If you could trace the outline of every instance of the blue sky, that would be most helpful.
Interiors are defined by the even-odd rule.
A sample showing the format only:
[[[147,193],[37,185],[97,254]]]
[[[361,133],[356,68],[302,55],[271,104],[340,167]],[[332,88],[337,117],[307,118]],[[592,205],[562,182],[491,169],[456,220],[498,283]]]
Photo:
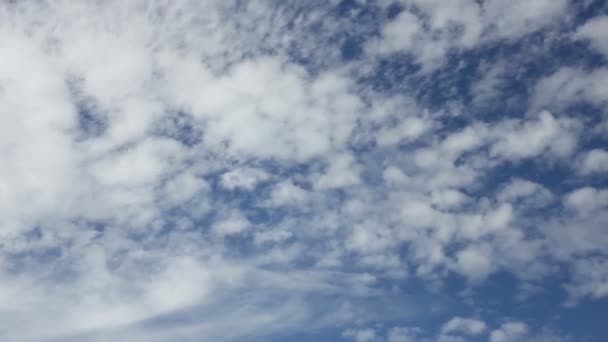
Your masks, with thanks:
[[[535,0],[167,1],[25,1],[0,3],[0,339],[8,341],[184,341],[518,342],[605,341],[608,331],[603,319],[608,316],[608,59],[608,5],[599,0]]]

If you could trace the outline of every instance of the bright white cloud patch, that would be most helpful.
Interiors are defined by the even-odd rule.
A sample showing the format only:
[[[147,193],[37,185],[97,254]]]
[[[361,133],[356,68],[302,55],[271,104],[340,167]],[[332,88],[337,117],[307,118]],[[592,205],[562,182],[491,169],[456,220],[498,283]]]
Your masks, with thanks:
[[[490,335],[490,342],[512,342],[519,341],[526,338],[525,335],[528,330],[527,324],[520,322],[508,322],[503,324],[500,328],[493,330]]]
[[[353,329],[350,329],[344,332],[343,332],[342,336],[352,338],[354,341],[359,342],[370,342],[375,340],[376,338],[376,334],[374,329],[368,329],[370,328],[366,329],[361,329],[357,330]]]
[[[155,1],[138,0],[91,2],[25,0],[0,2],[0,339],[8,341],[218,341],[351,340],[359,342],[460,341],[486,338],[493,342],[519,341],[551,336],[554,317],[502,317],[501,310],[528,289],[541,289],[572,310],[586,310],[585,301],[607,300],[608,234],[607,131],[608,75],[603,16],[589,17],[591,5],[565,1],[335,1],[331,2]],[[584,336],[602,337],[602,326]]]
[[[482,333],[486,330],[486,324],[482,321],[477,320],[458,317],[455,317],[443,325],[442,329],[442,333],[446,334],[456,332],[462,333],[466,335],[478,335]]]
[[[577,29],[576,35],[581,38],[589,41],[592,46],[601,52],[605,55],[608,55],[608,34],[605,32],[608,32],[608,16],[599,16],[588,21],[583,25]]]
[[[608,172],[608,151],[599,149],[594,149],[584,154],[581,160],[579,171],[584,174],[604,173]]]

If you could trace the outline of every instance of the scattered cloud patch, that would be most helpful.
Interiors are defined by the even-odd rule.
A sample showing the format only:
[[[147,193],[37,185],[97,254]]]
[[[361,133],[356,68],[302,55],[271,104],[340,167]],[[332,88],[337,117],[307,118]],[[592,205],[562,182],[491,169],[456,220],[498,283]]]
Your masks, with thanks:
[[[608,152],[606,147],[608,88],[605,35],[606,16],[588,12],[589,4],[563,0],[513,1],[437,0],[300,2],[184,1],[119,1],[89,2],[25,0],[0,2],[0,339],[10,341],[213,341],[350,340],[359,342],[560,340],[557,336],[589,337],[599,341],[608,333],[601,323],[588,332],[565,320],[582,312],[588,317],[605,317],[596,304],[607,299]],[[571,312],[555,317],[543,308],[547,300]],[[525,308],[513,311],[511,299],[528,298]]]

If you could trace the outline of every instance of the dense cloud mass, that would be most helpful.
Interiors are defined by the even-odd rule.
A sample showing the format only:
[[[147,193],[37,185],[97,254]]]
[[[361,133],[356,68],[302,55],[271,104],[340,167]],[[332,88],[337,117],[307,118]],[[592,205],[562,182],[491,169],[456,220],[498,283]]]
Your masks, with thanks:
[[[608,328],[601,321],[608,311],[608,4],[593,0],[429,0],[273,1],[115,0],[105,1],[27,0],[0,2],[0,341],[286,341],[429,342],[602,341],[608,338]]]

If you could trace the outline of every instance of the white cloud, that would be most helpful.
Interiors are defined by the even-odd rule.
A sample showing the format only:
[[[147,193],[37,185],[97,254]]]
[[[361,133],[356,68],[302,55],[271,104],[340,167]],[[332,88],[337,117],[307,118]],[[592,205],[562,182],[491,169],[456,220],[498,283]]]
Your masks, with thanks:
[[[602,298],[608,296],[608,260],[597,258],[586,259],[579,260],[574,263],[573,271],[574,277],[574,283],[566,286],[570,296],[568,304],[574,305],[578,299],[582,297],[588,296],[592,298]]]
[[[441,209],[445,209],[458,208],[469,200],[468,196],[459,191],[452,189],[445,190],[435,191],[431,194],[431,203]]]
[[[366,45],[367,53],[383,55],[398,52],[411,53],[427,68],[437,65],[450,49],[467,49],[486,43],[502,39],[516,39],[551,25],[563,16],[569,5],[568,0],[542,0],[532,3],[521,0],[507,2],[496,0],[481,2],[470,0],[457,0],[448,3],[436,0],[416,0],[412,1],[401,1],[405,8],[400,14],[382,27],[380,38]]]
[[[279,183],[274,186],[270,195],[270,204],[275,206],[288,205],[300,205],[304,202],[310,197],[310,193],[306,190],[296,185],[291,181],[284,181]]]
[[[366,47],[369,54],[374,55],[383,55],[398,52],[411,53],[416,57],[417,61],[427,67],[435,65],[440,61],[451,47],[471,47],[478,42],[483,28],[479,18],[480,8],[475,2],[467,0],[458,0],[448,4],[433,0],[434,1],[413,1],[411,5],[423,12],[416,11],[409,6],[394,19],[386,24],[382,29],[380,39],[371,42]],[[461,32],[457,33],[456,26],[462,28]]]
[[[30,306],[18,308],[9,308],[17,302],[8,301],[4,308],[14,311],[16,322],[4,322],[2,330],[8,333],[7,338],[24,341],[65,337],[72,334],[98,329],[106,329],[137,321],[178,308],[204,298],[213,286],[205,267],[188,257],[165,260],[166,264],[154,274],[141,274],[142,270],[130,269],[134,273],[119,276],[107,268],[108,255],[98,246],[91,246],[79,263],[82,268],[76,283],[66,283],[70,288],[53,287],[39,287],[43,284],[29,284],[16,291],[22,295],[28,292]],[[12,329],[9,324],[17,324],[22,327],[30,327],[31,329]],[[135,290],[139,295],[134,297],[129,294]],[[75,300],[79,305],[74,305]]]
[[[384,26],[382,32],[382,39],[377,46],[372,46],[371,48],[376,49],[380,53],[389,53],[412,48],[418,35],[423,28],[419,18],[415,15],[407,11],[403,11],[398,17]]]
[[[481,335],[487,329],[485,322],[479,320],[459,317],[454,317],[444,324],[441,329],[442,334],[456,333],[460,333],[471,336]]]
[[[604,150],[600,149],[594,149],[587,152],[582,156],[580,164],[578,171],[583,174],[592,174],[596,173],[600,174],[608,171],[608,152]]]
[[[390,230],[388,230],[383,227],[375,225],[373,222],[365,222],[354,227],[347,244],[351,248],[363,253],[374,252],[381,252],[386,250],[390,247],[394,245],[393,234]]]
[[[376,340],[376,334],[375,330],[371,328],[366,328],[368,329],[350,329],[343,332],[342,335],[343,337],[347,337],[352,339],[357,342],[371,342]]]
[[[493,330],[490,334],[489,342],[514,342],[528,339],[524,336],[527,334],[528,328],[526,324],[522,322],[515,322],[509,322],[502,324],[500,328]]]
[[[554,200],[554,195],[545,187],[537,183],[522,179],[514,179],[507,183],[504,187],[497,195],[497,199],[502,202],[508,202],[524,209],[542,208]]]
[[[421,330],[418,328],[396,327],[389,330],[387,334],[387,342],[411,342],[416,341],[417,336]]]
[[[89,169],[94,180],[104,186],[115,187],[135,187],[149,185],[154,183],[165,173],[170,170],[172,159],[178,159],[181,153],[180,147],[174,140],[168,139],[148,139],[137,144],[133,147],[129,146],[124,149],[99,160],[95,160],[90,164]]]
[[[208,190],[208,184],[203,180],[190,172],[185,172],[177,175],[166,182],[163,187],[163,198],[171,205],[179,205],[193,198],[198,193],[201,191]]]
[[[572,67],[562,67],[552,74],[541,79],[535,86],[533,101],[530,108],[536,110],[547,107],[560,109],[567,105],[585,100],[597,105],[604,105],[608,99],[608,91],[606,87],[608,83],[608,69],[604,68],[597,68],[589,72]]]
[[[542,0],[531,2],[520,0],[506,2],[498,0],[493,0],[482,3],[485,11],[485,20],[490,29],[495,31],[494,33],[497,37],[514,39],[526,34],[540,29],[544,26],[552,23],[560,18],[568,8],[569,4],[567,0]]]
[[[215,222],[212,226],[212,231],[220,236],[227,236],[239,234],[245,231],[250,227],[250,223],[248,219],[241,213],[237,211],[233,211],[224,217],[221,218]]]
[[[473,97],[473,103],[477,106],[482,106],[487,103],[497,102],[501,101],[501,89],[507,76],[507,65],[505,62],[495,62],[482,64],[479,68],[482,73],[479,78],[472,84],[470,92]]]
[[[474,283],[478,283],[484,280],[490,273],[494,271],[495,265],[493,262],[493,257],[489,246],[480,245],[476,246],[470,246],[457,253],[456,258],[456,262],[455,269],[467,276],[470,281]]]
[[[441,149],[452,158],[455,159],[463,153],[474,149],[483,144],[487,134],[487,130],[485,126],[481,125],[476,125],[470,126],[462,130],[451,134],[444,139],[441,143]]]
[[[389,166],[384,170],[383,175],[383,179],[387,182],[397,184],[403,184],[407,183],[408,179],[407,175],[404,174],[402,170],[395,166]]]
[[[195,116],[204,122],[207,129],[203,137],[206,145],[219,151],[226,150],[237,155],[245,155],[285,159],[293,159],[301,161],[321,155],[344,145],[354,126],[355,116],[361,105],[357,97],[350,94],[348,80],[332,73],[324,74],[310,81],[300,67],[284,62],[277,58],[263,58],[258,60],[243,62],[234,66],[227,75],[211,80],[200,79],[199,84],[173,85],[180,88],[185,86],[194,87],[201,90],[185,100],[183,106],[192,111]]]
[[[505,122],[501,128],[498,128],[496,133],[497,141],[493,147],[492,152],[493,155],[502,156],[508,159],[515,159],[532,157],[540,154],[544,152],[548,152],[560,156],[568,156],[576,147],[576,142],[577,138],[568,122],[557,119],[548,111],[539,112],[538,120],[522,122]]]
[[[360,179],[358,167],[353,156],[350,154],[340,154],[330,159],[329,164],[326,171],[318,177],[315,183],[315,187],[320,190],[327,189],[331,189],[345,187],[360,184]]]
[[[608,206],[608,190],[599,189],[601,190],[590,187],[584,187],[571,192],[566,196],[564,201],[566,206],[575,210],[579,213],[585,215],[589,214],[597,210]]]
[[[574,37],[589,40],[592,46],[604,54],[608,56],[608,16],[599,16],[591,19],[577,29]]]
[[[221,178],[221,185],[225,188],[231,190],[238,188],[242,188],[248,190],[252,190],[260,182],[262,182],[271,177],[268,173],[261,169],[248,167],[244,167],[242,168],[236,168],[224,173]]]
[[[386,13],[365,2],[374,11],[361,11],[355,6],[339,19],[335,7],[213,1],[149,2],[144,0],[93,2],[58,1],[1,2],[0,8],[0,324],[2,338],[13,341],[86,340],[185,341],[203,338],[220,341],[286,336],[293,332],[347,329],[342,336],[357,341],[417,342],[428,335],[458,342],[465,335],[481,336],[488,328],[479,320],[455,317],[436,332],[392,326],[409,310],[400,291],[413,277],[437,291],[452,272],[467,278],[473,288],[501,269],[525,280],[540,280],[559,261],[571,270],[566,288],[572,300],[605,297],[606,189],[589,186],[586,177],[606,170],[604,149],[585,151],[573,158],[585,120],[561,112],[579,99],[605,105],[605,71],[563,67],[534,86],[530,108],[520,119],[481,120],[461,93],[449,106],[435,100],[426,77],[437,76],[438,91],[457,91],[440,67],[447,55],[507,39],[512,41],[553,24],[568,6],[566,1],[421,1],[404,2],[403,11],[385,23],[380,20]],[[527,158],[556,159],[575,166],[578,188],[568,193],[510,175],[493,177],[505,164]],[[409,75],[396,73],[396,88],[384,91],[381,78],[366,81],[392,53],[409,54],[423,67]],[[491,333],[493,341],[507,341],[525,333],[521,323],[507,323]],[[504,64],[494,67],[474,88],[492,87],[505,71]],[[364,51],[350,62],[339,57],[350,39]],[[576,37],[590,39],[598,50],[593,20],[579,29]],[[498,86],[474,101],[501,94]],[[544,213],[550,203],[563,203],[553,211]],[[594,259],[580,258],[588,252],[600,254]],[[428,301],[445,304],[439,295]],[[411,76],[422,80],[407,86]]]
[[[412,140],[417,138],[428,130],[430,125],[426,120],[416,117],[409,117],[400,122],[397,126],[381,130],[378,134],[378,143],[380,146],[397,144],[403,140]]]

